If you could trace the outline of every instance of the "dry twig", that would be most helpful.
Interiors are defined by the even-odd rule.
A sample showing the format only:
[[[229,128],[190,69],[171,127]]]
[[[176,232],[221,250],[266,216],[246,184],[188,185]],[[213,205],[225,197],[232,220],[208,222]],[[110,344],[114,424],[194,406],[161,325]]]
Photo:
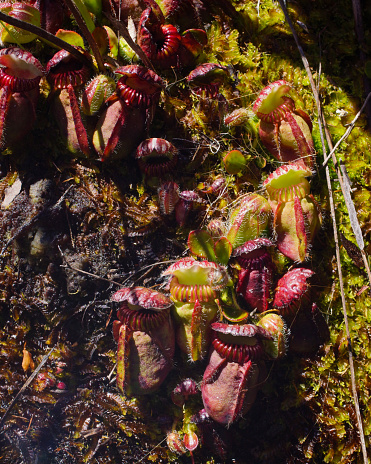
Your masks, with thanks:
[[[322,166],[326,166],[326,165],[337,149],[342,142],[348,137],[355,126],[355,124],[358,119],[364,110],[371,96],[371,91],[367,96],[361,108],[353,120],[348,127],[346,131],[343,135],[338,141],[324,160],[322,164]]]
[[[106,13],[103,14],[108,18],[111,23],[119,32],[123,37],[128,44],[132,49],[139,57],[142,61],[146,67],[150,68],[151,70],[155,72],[155,70],[151,62],[145,54],[139,45],[135,43],[126,27],[123,23],[112,16]]]
[[[73,0],[64,0],[65,5],[69,8],[73,15],[77,23],[89,45],[92,51],[97,62],[97,65],[100,72],[104,72],[105,70],[104,63],[97,43],[88,28],[78,8]]]
[[[1,429],[12,409],[16,403],[18,399],[34,379],[37,375],[48,359],[54,350],[55,348],[54,346],[42,359],[40,363],[24,384],[15,397],[9,405],[6,411],[0,421],[0,429]]]

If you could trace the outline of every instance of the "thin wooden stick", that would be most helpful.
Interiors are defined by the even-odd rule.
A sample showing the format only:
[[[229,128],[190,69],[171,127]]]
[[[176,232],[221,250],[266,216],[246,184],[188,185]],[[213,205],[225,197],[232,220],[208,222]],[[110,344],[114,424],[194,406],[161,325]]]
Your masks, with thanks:
[[[69,263],[60,246],[58,246],[59,251],[65,263],[60,265],[61,268],[68,269],[74,272],[75,272],[94,278],[94,279],[104,281],[118,286],[122,286],[123,285],[110,279],[108,279],[81,269],[76,268]]]
[[[343,280],[341,264],[339,243],[334,204],[332,192],[331,180],[328,167],[326,164],[326,177],[329,194],[329,198],[331,214],[333,225],[334,238],[339,281],[342,304],[344,320],[348,345],[348,351],[351,380],[351,385],[354,404],[356,413],[358,429],[359,433],[364,464],[368,464],[368,458],[362,420],[357,391],[351,340],[348,319]],[[297,35],[283,0],[279,0],[280,5],[294,38],[309,79],[314,97],[316,102],[318,114],[318,120],[320,128],[323,153],[325,157],[326,150],[321,127],[321,116],[322,114],[319,96],[308,61],[301,46]],[[336,159],[333,153],[333,160],[335,166],[336,164]]]
[[[98,68],[101,73],[105,72],[104,63],[97,43],[88,28],[81,14],[74,1],[75,0],[63,0],[65,4],[71,11],[77,23],[88,43],[92,51],[97,63]]]
[[[150,269],[147,272],[151,271],[154,267],[161,265],[177,262],[174,260],[164,261],[141,267],[140,269],[133,273],[129,275],[129,276],[124,282],[120,283],[110,279],[102,277],[98,275],[77,268],[71,265],[68,261],[61,248],[58,246],[61,255],[65,263],[60,265],[61,268],[68,269],[75,272],[103,281],[122,287],[124,286],[127,281],[128,281],[140,272],[146,269]],[[141,279],[143,278],[143,274],[140,278]]]
[[[356,122],[364,110],[368,102],[371,97],[371,91],[367,96],[361,108],[353,120],[348,127],[346,131],[343,135],[331,150],[330,152],[325,159],[322,164],[322,166],[325,166],[328,162],[339,146],[350,134],[354,127]]]
[[[104,12],[104,14],[109,20],[112,24],[122,35],[125,40],[132,49],[139,57],[147,68],[149,68],[155,72],[154,66],[145,54],[139,45],[135,43],[125,25],[121,22],[109,14]]]
[[[66,269],[94,278],[94,279],[104,281],[118,286],[122,286],[123,285],[119,283],[114,281],[86,271],[76,268],[71,265],[65,259],[66,264],[59,265],[61,266],[59,267]]]
[[[342,172],[342,177],[343,178],[339,179],[342,191],[348,212],[351,225],[353,231],[359,248],[361,253],[370,285],[371,289],[371,272],[366,253],[364,249],[364,243],[362,234],[354,204],[350,194],[350,182],[344,165],[340,164],[340,169]],[[334,153],[334,148],[333,147],[331,137],[324,117],[322,113],[322,121],[325,128],[326,139],[328,143],[330,150]],[[332,156],[335,157],[334,154]]]
[[[331,180],[328,165],[325,169],[329,194],[331,214],[333,225],[334,236],[336,251],[336,256],[339,279],[340,291],[341,295],[344,320],[347,338],[348,352],[352,392],[356,414],[359,433],[364,464],[369,464],[363,426],[358,397],[355,372],[354,366],[353,353],[351,341],[350,332],[347,314],[347,310],[345,297],[340,254],[339,243],[334,204],[332,192]],[[331,148],[331,139],[329,139],[328,132],[326,132],[327,140],[329,144]]]
[[[0,421],[0,428],[2,427],[11,411],[14,406],[19,398],[34,379],[37,375],[48,359],[54,350],[55,348],[54,346],[42,359],[40,363],[21,388],[12,401],[9,405],[6,411]]]

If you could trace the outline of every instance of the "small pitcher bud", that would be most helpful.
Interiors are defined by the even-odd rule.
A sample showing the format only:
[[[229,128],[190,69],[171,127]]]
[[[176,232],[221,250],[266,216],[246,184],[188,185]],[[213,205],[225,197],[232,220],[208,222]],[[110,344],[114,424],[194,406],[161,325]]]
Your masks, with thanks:
[[[283,318],[279,315],[275,313],[268,313],[264,314],[257,324],[257,326],[261,327],[268,331],[272,336],[274,340],[263,340],[263,343],[265,351],[271,359],[277,359],[282,357],[286,354],[287,348],[287,340],[289,331]]]
[[[99,75],[92,80],[86,87],[82,95],[81,106],[82,112],[88,116],[92,116],[96,115],[104,103],[115,90],[116,85],[114,80],[107,76],[103,75]]]
[[[144,173],[146,179],[148,180],[152,178],[162,178],[173,171],[176,166],[178,157],[178,151],[174,145],[167,140],[160,138],[150,138],[141,142],[137,148],[136,157],[140,170]]]

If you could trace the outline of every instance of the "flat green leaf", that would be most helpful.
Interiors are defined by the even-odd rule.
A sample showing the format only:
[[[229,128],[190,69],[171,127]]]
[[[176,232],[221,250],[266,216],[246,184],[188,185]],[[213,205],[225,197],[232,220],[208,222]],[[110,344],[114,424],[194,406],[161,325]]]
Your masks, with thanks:
[[[74,31],[59,29],[56,34],[56,38],[57,37],[63,40],[73,46],[77,46],[80,47],[84,49],[84,43],[83,39],[80,34]]]
[[[229,174],[237,174],[239,173],[245,168],[246,164],[246,159],[245,157],[240,150],[231,150],[224,156],[223,160],[224,166],[226,170]]]
[[[94,14],[95,16],[100,17],[102,12],[102,0],[83,0],[83,2],[88,10]]]
[[[188,239],[188,245],[192,254],[202,258],[206,258],[207,260],[216,262],[217,260],[214,250],[214,241],[210,234],[206,231],[202,230],[196,230],[191,232],[190,233]]]
[[[107,26],[103,26],[107,34],[108,38],[108,43],[109,53],[110,53],[112,57],[116,59],[118,55],[118,39],[115,33],[111,28]]]
[[[74,2],[80,13],[88,29],[91,33],[95,30],[95,25],[86,5],[85,4],[82,0],[74,0]]]
[[[214,245],[214,249],[217,260],[220,264],[227,265],[232,252],[232,245],[229,240],[225,237],[221,237]]]

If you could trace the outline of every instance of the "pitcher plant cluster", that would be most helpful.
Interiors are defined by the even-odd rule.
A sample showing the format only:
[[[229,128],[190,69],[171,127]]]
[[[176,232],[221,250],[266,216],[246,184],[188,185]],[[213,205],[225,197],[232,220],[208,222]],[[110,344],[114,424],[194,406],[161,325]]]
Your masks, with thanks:
[[[118,386],[125,395],[148,394],[159,388],[174,365],[174,344],[180,350],[183,363],[204,365],[203,378],[186,378],[171,392],[174,404],[182,407],[184,416],[180,427],[177,419],[167,439],[169,449],[180,454],[195,451],[199,441],[219,427],[228,427],[247,414],[267,377],[267,363],[278,361],[290,350],[301,355],[314,353],[329,337],[327,325],[311,295],[311,279],[315,273],[308,264],[312,242],[322,223],[321,209],[310,192],[309,178],[314,174],[315,159],[309,117],[302,111],[296,111],[294,100],[286,96],[291,87],[286,81],[277,81],[262,90],[254,106],[254,111],[261,120],[259,131],[261,141],[282,164],[266,178],[263,184],[264,194],[250,193],[239,198],[226,220],[211,220],[206,228],[190,231],[188,238],[189,256],[178,260],[164,271],[170,295],[164,304],[165,294],[142,287],[124,288],[114,294],[113,300],[122,302],[115,325],[115,336],[118,341]],[[170,182],[161,185],[159,197],[165,215],[176,209],[181,197],[177,186]],[[287,272],[280,276],[275,263],[282,254],[292,264]],[[198,394],[202,400],[202,407],[198,413],[192,400]],[[233,167],[236,153],[227,154]],[[161,164],[171,163],[174,158],[170,157]],[[223,184],[219,178],[216,187]]]
[[[301,354],[314,353],[328,337],[328,329],[319,309],[311,297],[311,282],[314,272],[310,267],[311,246],[322,223],[321,209],[312,195],[310,181],[316,165],[310,117],[294,103],[289,82],[280,79],[261,90],[252,109],[259,121],[258,134],[261,142],[280,166],[265,178],[260,191],[241,194],[229,207],[228,215],[210,220],[204,229],[191,230],[188,237],[189,255],[174,262],[161,275],[169,283],[165,292],[139,286],[121,288],[111,298],[120,304],[112,331],[117,344],[117,388],[127,397],[153,394],[164,384],[174,366],[202,366],[203,378],[185,378],[172,390],[171,401],[183,411],[182,419],[177,418],[166,439],[170,450],[180,454],[191,453],[212,434],[234,423],[248,413],[267,377],[267,364],[279,361],[289,350]],[[233,83],[230,69],[215,62],[201,62],[208,38],[206,30],[193,24],[202,24],[198,3],[175,0],[145,0],[145,9],[133,6],[132,14],[136,17],[136,43],[143,53],[142,58],[102,20],[102,5],[98,2],[76,2],[103,58],[104,69],[97,70],[96,56],[84,46],[84,40],[78,33],[61,29],[68,9],[58,2],[0,3],[0,11],[41,27],[73,44],[80,53],[80,58],[65,50],[56,51],[44,64],[20,45],[34,42],[36,35],[9,25],[1,28],[1,39],[7,48],[0,49],[0,147],[17,149],[35,124],[41,88],[48,87],[48,109],[71,156],[109,166],[129,160],[141,171],[145,184],[157,194],[158,205],[164,220],[175,222],[180,229],[190,220],[192,211],[207,205],[209,196],[220,196],[228,204],[225,175],[220,175],[198,190],[182,190],[177,172],[182,154],[175,140],[171,141],[154,126],[155,115],[168,96],[167,81],[174,71],[180,78],[173,84],[195,101],[193,118],[202,125],[202,115],[207,114],[210,119],[221,117],[226,128],[233,128],[245,123],[252,110],[242,107],[226,115],[226,101],[220,89]],[[226,175],[238,175],[246,166],[246,158],[240,150],[234,149],[224,154],[221,165]],[[287,261],[286,272],[276,270],[283,255]],[[111,1],[107,14],[117,11],[119,2]]]

